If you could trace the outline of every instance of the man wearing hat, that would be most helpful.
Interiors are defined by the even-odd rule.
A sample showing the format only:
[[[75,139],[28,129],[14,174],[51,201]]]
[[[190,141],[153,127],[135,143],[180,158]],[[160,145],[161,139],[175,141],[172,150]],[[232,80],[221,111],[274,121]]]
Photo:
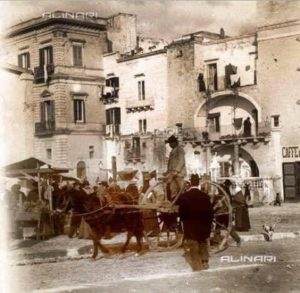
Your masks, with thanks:
[[[197,174],[193,174],[190,179],[191,187],[188,191],[180,195],[176,203],[179,207],[179,216],[183,223],[184,237],[184,245],[186,252],[184,256],[194,271],[208,269],[209,252],[208,251],[208,240],[210,235],[213,218],[213,209],[209,195],[198,188],[200,179]]]
[[[167,173],[168,177],[169,186],[171,195],[171,199],[173,199],[180,191],[183,188],[184,184],[184,178],[186,175],[185,152],[181,146],[179,146],[178,139],[173,135],[172,135],[164,142],[169,144],[172,149],[169,156]]]

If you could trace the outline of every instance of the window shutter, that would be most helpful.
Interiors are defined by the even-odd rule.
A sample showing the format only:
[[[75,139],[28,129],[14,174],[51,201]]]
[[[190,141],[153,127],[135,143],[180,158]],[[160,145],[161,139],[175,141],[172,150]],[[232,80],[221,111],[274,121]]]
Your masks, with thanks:
[[[121,124],[121,115],[120,108],[115,108],[115,124]]]
[[[41,122],[45,122],[45,106],[43,102],[41,103],[40,104],[40,114],[41,116],[40,115],[41,121]]]
[[[83,122],[86,123],[86,119],[85,106],[85,102],[86,101],[82,100],[82,108]]]
[[[144,101],[145,97],[145,81],[142,81],[142,98]]]
[[[77,66],[78,64],[78,55],[77,52],[78,54],[77,47],[78,46],[73,46],[73,62],[74,66]]]
[[[40,49],[39,52],[40,57],[39,55],[40,58],[40,66],[43,66],[45,64],[44,55],[44,49]]]
[[[19,55],[18,56],[18,65],[19,67],[23,67],[22,64],[22,54],[21,54]]]
[[[81,46],[77,46],[78,56],[77,55],[78,59],[78,65],[81,66],[82,66],[83,62],[82,64],[82,47]]]
[[[55,121],[55,102],[56,101],[52,100],[50,102],[50,119],[51,121]]]
[[[47,64],[53,64],[53,48],[51,45],[49,48],[49,61],[48,59],[49,63]]]
[[[77,119],[77,111],[76,113],[77,100],[74,100],[73,103],[74,117],[74,123],[76,123]]]
[[[110,109],[106,110],[106,125],[109,125],[110,123]]]
[[[138,81],[138,99],[141,100],[141,81]]]
[[[26,53],[27,59],[27,68],[30,68],[30,53]]]
[[[77,55],[76,46],[73,46],[73,63],[75,67],[77,64]]]
[[[115,87],[119,88],[119,77],[116,77],[115,80]]]

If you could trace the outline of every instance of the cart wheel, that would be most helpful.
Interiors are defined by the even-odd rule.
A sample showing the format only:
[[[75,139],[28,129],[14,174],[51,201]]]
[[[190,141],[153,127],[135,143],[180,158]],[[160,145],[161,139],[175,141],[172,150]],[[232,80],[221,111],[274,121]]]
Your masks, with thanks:
[[[177,194],[172,202],[167,199],[167,193],[166,182],[160,181],[153,186],[149,188],[143,196],[141,196],[139,204],[141,205],[145,205],[145,207],[153,207],[153,220],[157,222],[154,230],[151,230],[144,233],[146,241],[148,245],[151,250],[169,250],[177,248],[182,245],[183,238],[183,234],[181,225],[180,220],[176,212],[172,212],[168,211],[174,207],[174,203],[177,198],[182,191]],[[161,210],[165,208],[166,212]]]
[[[159,251],[163,251],[170,250],[178,248],[182,245],[183,239],[183,234],[180,220],[177,214],[172,213],[156,212],[157,215],[156,220],[158,224],[158,229],[153,230],[145,232],[144,235],[147,244],[150,250]]]
[[[220,184],[207,180],[200,182],[200,186],[205,187],[212,199],[213,203],[214,211],[213,228],[211,233],[210,242],[210,255],[223,251],[228,247],[228,241],[232,227],[232,208],[229,194],[228,194]]]

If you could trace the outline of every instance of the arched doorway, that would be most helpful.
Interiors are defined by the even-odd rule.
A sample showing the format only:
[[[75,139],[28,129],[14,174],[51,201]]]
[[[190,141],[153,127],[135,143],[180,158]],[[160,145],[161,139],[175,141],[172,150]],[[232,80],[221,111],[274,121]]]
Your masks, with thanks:
[[[81,179],[87,178],[86,177],[86,165],[84,161],[79,161],[77,164],[76,171],[77,169],[77,177]]]
[[[217,154],[218,162],[220,165],[220,177],[231,177],[234,173],[234,166],[233,162],[234,152],[233,146],[229,145],[224,146],[218,146],[213,148],[212,152]],[[239,149],[239,168],[241,177],[259,177],[259,169],[257,164],[253,157],[244,149],[241,146]]]

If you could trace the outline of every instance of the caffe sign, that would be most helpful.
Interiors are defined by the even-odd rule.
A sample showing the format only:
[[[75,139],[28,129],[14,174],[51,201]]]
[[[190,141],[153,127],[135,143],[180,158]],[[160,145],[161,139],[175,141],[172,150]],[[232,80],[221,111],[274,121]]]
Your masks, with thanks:
[[[300,158],[300,147],[298,146],[290,146],[286,147],[282,147],[282,157],[285,159],[287,159]]]

